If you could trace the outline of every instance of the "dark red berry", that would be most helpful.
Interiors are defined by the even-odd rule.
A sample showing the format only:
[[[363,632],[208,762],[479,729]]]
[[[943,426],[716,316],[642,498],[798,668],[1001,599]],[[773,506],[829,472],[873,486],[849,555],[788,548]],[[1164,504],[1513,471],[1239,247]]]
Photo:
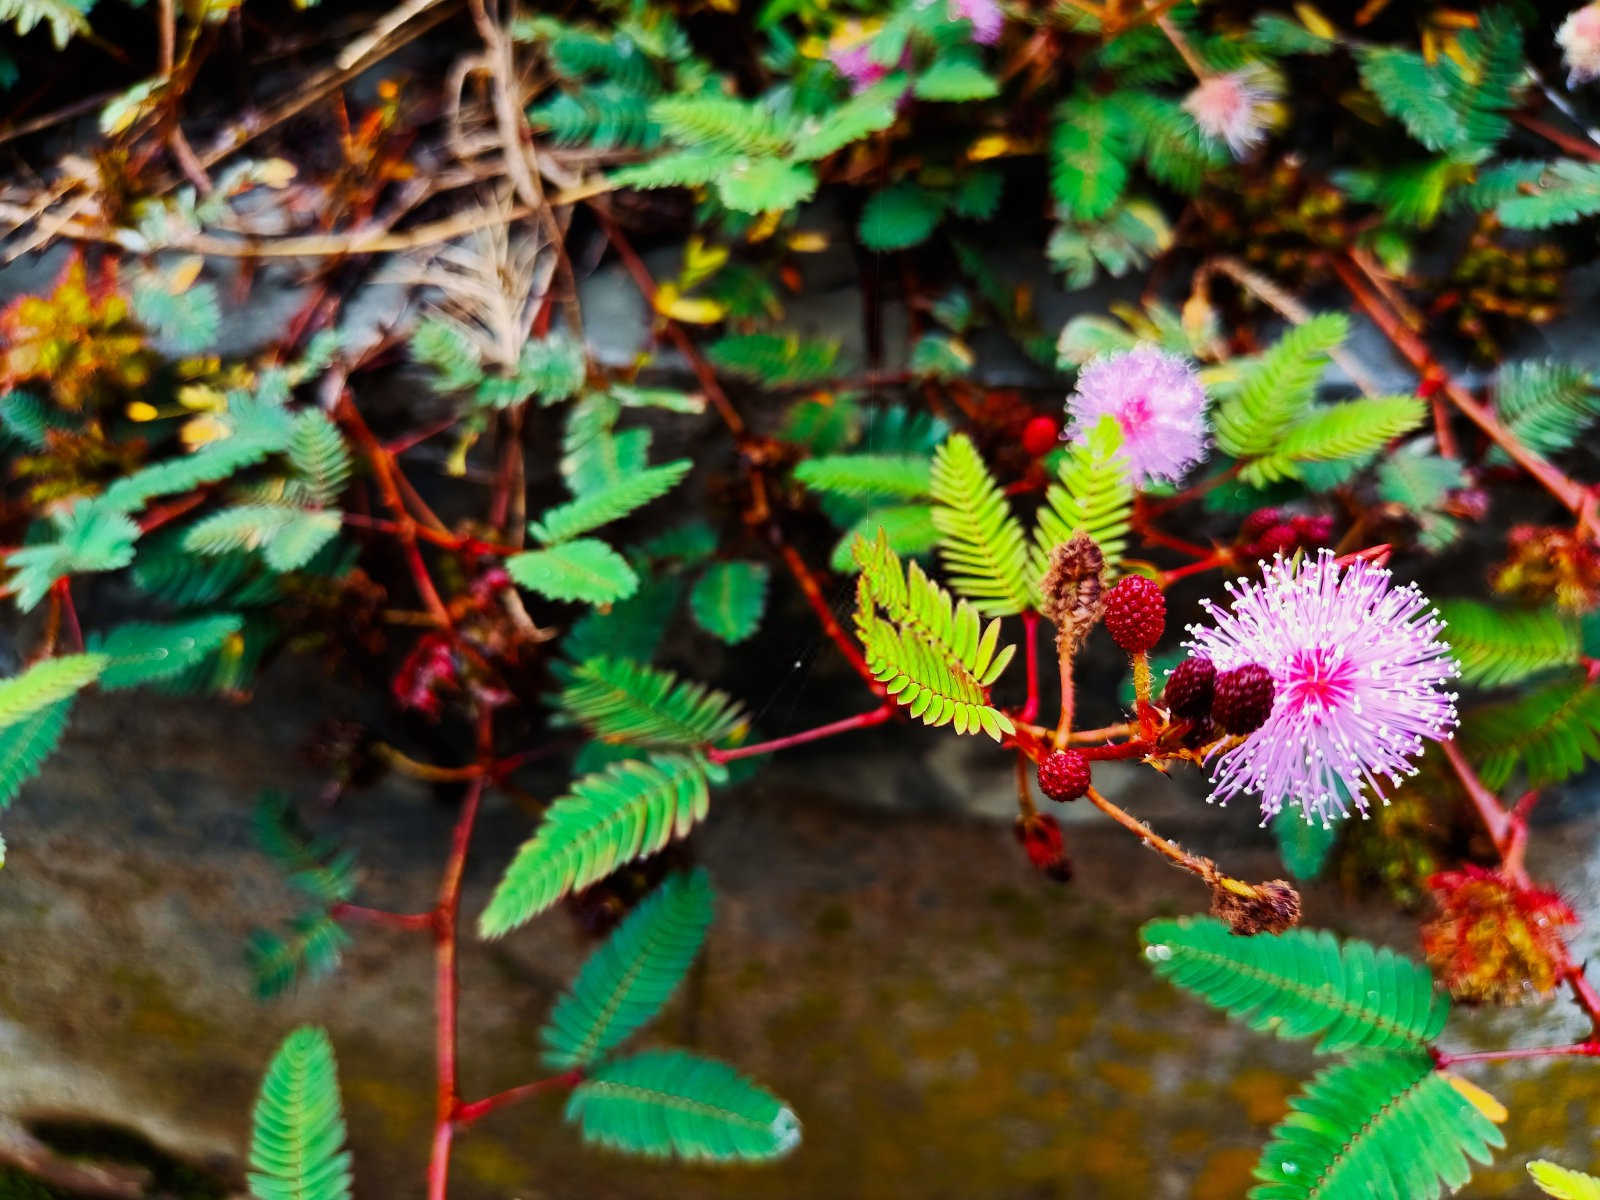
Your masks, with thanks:
[[[1264,667],[1253,663],[1216,675],[1211,715],[1217,726],[1226,733],[1238,735],[1249,734],[1264,724],[1272,710],[1275,692],[1272,676]]]
[[[1068,882],[1072,876],[1072,865],[1065,851],[1063,838],[1059,826],[1051,816],[1034,813],[1026,816],[1019,816],[1015,826],[1015,834],[1033,866],[1056,882]]]
[[[1281,523],[1284,518],[1280,509],[1268,507],[1253,511],[1242,521],[1236,541],[1245,546],[1257,540],[1269,529]]]
[[[1289,555],[1301,545],[1302,539],[1295,526],[1289,523],[1281,523],[1270,528],[1256,541],[1247,547],[1252,557],[1270,557],[1278,555]]]
[[[1104,597],[1104,620],[1106,628],[1119,647],[1131,654],[1146,652],[1158,643],[1164,630],[1166,606],[1162,592],[1156,583],[1145,576],[1131,575],[1118,582]]]
[[[1038,779],[1041,790],[1050,799],[1063,802],[1076,800],[1086,793],[1091,783],[1091,770],[1089,762],[1081,752],[1071,749],[1052,753],[1040,761],[1038,768]]]
[[[1029,456],[1036,458],[1041,457],[1059,444],[1060,427],[1054,419],[1044,416],[1036,416],[1028,421],[1022,430],[1021,443],[1023,448]]]
[[[1203,715],[1193,719],[1193,722],[1181,740],[1186,748],[1198,750],[1217,740],[1219,733],[1211,717]]]
[[[1204,656],[1192,656],[1179,664],[1168,678],[1163,694],[1163,704],[1176,717],[1198,717],[1208,713],[1212,703],[1216,673],[1212,660]]]

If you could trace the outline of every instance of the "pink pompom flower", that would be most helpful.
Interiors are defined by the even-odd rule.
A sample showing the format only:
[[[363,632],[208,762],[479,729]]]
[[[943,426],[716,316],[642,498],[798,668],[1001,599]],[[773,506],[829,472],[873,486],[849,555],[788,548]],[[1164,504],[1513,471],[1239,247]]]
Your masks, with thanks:
[[[1460,670],[1440,636],[1445,624],[1414,585],[1395,587],[1389,571],[1360,559],[1343,565],[1326,549],[1297,569],[1280,558],[1265,566],[1262,582],[1230,582],[1231,607],[1225,611],[1206,600],[1211,627],[1190,626],[1192,651],[1210,658],[1219,672],[1254,662],[1270,671],[1276,688],[1272,711],[1264,724],[1213,760],[1213,800],[1223,802],[1243,792],[1260,798],[1264,824],[1288,802],[1298,802],[1307,821],[1347,816],[1349,803],[1365,814],[1369,794],[1384,799],[1383,780],[1394,786],[1417,771],[1411,761],[1422,753],[1425,741],[1451,738],[1457,721],[1455,694],[1444,689]]]
[[[1187,96],[1182,105],[1205,135],[1225,143],[1236,158],[1244,158],[1263,141],[1282,116],[1282,82],[1276,72],[1258,63],[1234,71],[1210,76],[1201,81]]]
[[[1080,371],[1076,390],[1067,402],[1075,436],[1083,436],[1106,414],[1114,416],[1124,436],[1123,450],[1136,477],[1144,481],[1176,481],[1205,454],[1205,391],[1188,361],[1147,344],[1119,353],[1090,360]]]
[[[1600,0],[1571,11],[1557,31],[1556,40],[1562,49],[1569,72],[1568,87],[1588,82],[1600,77]]]
[[[853,93],[860,93],[889,75],[889,68],[873,59],[871,51],[873,40],[881,26],[881,21],[846,20],[837,26],[828,43],[827,58],[849,83]]]
[[[997,0],[950,0],[950,14],[953,19],[965,19],[971,22],[973,29],[973,42],[990,46],[999,40],[1004,26],[1004,13]]]

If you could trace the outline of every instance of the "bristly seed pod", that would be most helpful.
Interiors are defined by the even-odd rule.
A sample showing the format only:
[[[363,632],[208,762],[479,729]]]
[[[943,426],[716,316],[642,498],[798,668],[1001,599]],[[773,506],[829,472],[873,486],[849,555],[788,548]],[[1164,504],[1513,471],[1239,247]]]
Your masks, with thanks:
[[[1097,543],[1085,533],[1077,532],[1065,543],[1058,545],[1052,550],[1049,567],[1041,585],[1043,600],[1042,612],[1057,627],[1057,651],[1064,656],[1074,652],[1099,620],[1103,606],[1105,559]]]
[[[1288,881],[1279,879],[1253,885],[1224,877],[1213,882],[1211,914],[1226,923],[1233,933],[1243,936],[1280,933],[1298,924],[1301,916],[1301,900],[1297,891]]]

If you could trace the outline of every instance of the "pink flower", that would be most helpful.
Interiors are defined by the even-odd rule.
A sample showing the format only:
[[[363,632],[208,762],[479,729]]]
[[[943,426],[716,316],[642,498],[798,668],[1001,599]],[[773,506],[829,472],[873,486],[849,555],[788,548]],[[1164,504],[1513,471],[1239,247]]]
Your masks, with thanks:
[[[950,14],[953,19],[965,19],[971,22],[973,29],[973,40],[979,44],[992,45],[1000,39],[1004,24],[1004,13],[997,0],[950,0]]]
[[[1600,1],[1572,11],[1556,32],[1556,41],[1561,46],[1569,70],[1568,87],[1600,78]]]
[[[1177,480],[1204,455],[1206,394],[1188,362],[1147,344],[1131,350],[1092,360],[1081,368],[1075,393],[1066,401],[1076,437],[1084,435],[1106,413],[1116,417],[1124,436],[1124,451],[1137,477],[1146,480]]]
[[[1298,801],[1307,820],[1348,816],[1348,801],[1365,814],[1368,791],[1383,799],[1382,777],[1394,786],[1417,771],[1410,762],[1424,750],[1424,739],[1447,740],[1456,725],[1455,695],[1443,688],[1460,670],[1439,636],[1445,625],[1415,586],[1393,587],[1389,571],[1361,560],[1342,567],[1327,549],[1297,569],[1279,558],[1266,567],[1261,583],[1230,582],[1231,608],[1226,612],[1205,601],[1214,627],[1191,626],[1191,649],[1212,659],[1219,672],[1254,662],[1270,671],[1276,688],[1272,712],[1264,724],[1213,762],[1213,799],[1221,803],[1242,792],[1260,797],[1265,824],[1289,800]]]
[[[1225,142],[1236,158],[1243,158],[1261,142],[1281,114],[1282,85],[1276,73],[1260,65],[1250,65],[1229,73],[1209,76],[1190,92],[1182,106],[1195,121],[1198,128],[1208,137]]]
[[[887,76],[890,68],[872,59],[871,46],[881,22],[869,23],[849,19],[838,26],[829,40],[827,55],[830,62],[850,84],[853,93],[864,91]]]

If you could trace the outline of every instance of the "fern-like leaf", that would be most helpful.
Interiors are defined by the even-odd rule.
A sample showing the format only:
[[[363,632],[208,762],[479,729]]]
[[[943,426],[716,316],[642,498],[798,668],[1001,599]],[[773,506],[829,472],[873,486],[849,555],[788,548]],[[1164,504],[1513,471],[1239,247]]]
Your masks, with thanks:
[[[331,506],[343,491],[351,470],[351,456],[343,436],[333,422],[320,409],[310,409],[297,416],[287,449],[289,460],[298,473],[312,503],[319,507]]]
[[[699,951],[712,919],[713,895],[709,878],[703,870],[672,876],[638,906],[590,957],[554,1009],[540,1034],[544,1063],[555,1070],[586,1066],[616,1047],[660,1012],[678,986]]]
[[[1535,1160],[1528,1164],[1529,1174],[1544,1193],[1559,1200],[1600,1200],[1600,1178],[1565,1168],[1546,1160]]]
[[[247,942],[246,956],[255,980],[256,993],[261,1000],[268,1000],[284,994],[302,982],[311,982],[331,975],[337,970],[350,937],[342,925],[323,911],[302,913],[289,922],[286,936],[264,930],[252,930]]]
[[[1309,407],[1317,384],[1329,360],[1329,354],[1348,337],[1348,319],[1340,313],[1320,314],[1288,331],[1268,350],[1244,368],[1235,388],[1219,403],[1212,417],[1218,444],[1223,451],[1238,458],[1252,458],[1273,452],[1286,432],[1299,421]]]
[[[893,550],[901,556],[922,555],[937,547],[940,535],[933,522],[931,506],[924,504],[909,504],[872,509],[858,518],[837,544],[830,558],[830,568],[842,572],[851,570],[854,566],[853,547],[857,538],[873,541],[882,533]]]
[[[865,499],[920,499],[931,495],[931,466],[927,456],[915,454],[836,454],[808,459],[795,466],[794,477],[807,487],[834,495]]]
[[[9,806],[27,782],[35,776],[58,745],[63,734],[71,711],[72,701],[71,696],[44,707],[0,730],[0,809]]]
[[[37,25],[46,24],[50,26],[52,39],[57,50],[63,49],[73,35],[87,33],[89,26],[84,10],[68,0],[0,0],[0,22],[12,21],[18,37],[25,36]]]
[[[1279,935],[1237,936],[1222,922],[1209,917],[1151,921],[1140,930],[1149,962],[1157,973],[1260,1031],[1269,1030],[1284,1038],[1318,1037],[1317,1051],[1325,1053],[1362,1048],[1422,1053],[1443,1028],[1450,1010],[1448,996],[1435,990],[1428,969],[1390,951],[1356,940],[1339,941],[1326,931],[1293,929]]]
[[[711,564],[695,584],[690,597],[690,607],[696,622],[702,629],[729,644],[736,644],[750,637],[758,628],[765,605],[769,578],[768,567],[758,562],[735,561]]]
[[[90,653],[47,658],[35,663],[20,674],[0,681],[0,729],[6,729],[72,696],[99,677],[111,661],[103,654]]]
[[[255,1200],[350,1200],[352,1183],[350,1154],[343,1147],[347,1137],[338,1087],[336,1057],[324,1030],[304,1026],[287,1036],[266,1071],[254,1112],[248,1187]]]
[[[1123,433],[1115,418],[1108,415],[1074,441],[1060,463],[1057,482],[1051,484],[1037,516],[1032,555],[1032,573],[1035,592],[1047,569],[1051,551],[1080,531],[1094,539],[1102,551],[1109,569],[1115,572],[1126,549],[1131,524],[1134,492],[1129,461],[1122,452]]]
[[[1526,190],[1521,189],[1499,202],[1496,214],[1503,225],[1516,229],[1541,229],[1573,223],[1600,212],[1600,164],[1582,162],[1572,159],[1559,159],[1548,166]]]
[[[529,534],[546,545],[564,542],[626,516],[670,491],[693,466],[689,459],[680,459],[669,463],[639,471],[607,487],[581,495],[576,499],[544,513],[541,518],[529,524]]]
[[[591,538],[581,538],[539,550],[520,553],[506,559],[505,566],[512,579],[521,586],[557,601],[607,604],[630,597],[639,587],[639,578],[628,562],[605,542]]]
[[[102,688],[112,690],[171,679],[189,670],[210,656],[242,628],[242,618],[231,613],[197,617],[169,624],[125,623],[104,637],[90,640],[90,649],[105,654],[110,660],[98,680]]]
[[[1572,447],[1600,416],[1600,389],[1589,372],[1575,365],[1555,362],[1527,361],[1503,365],[1496,377],[1496,409],[1503,422],[1522,442],[1541,454],[1553,454]]]
[[[914,716],[931,726],[952,724],[958,733],[983,731],[998,741],[1004,733],[1015,732],[1009,717],[988,703],[988,690],[1010,661],[1016,647],[998,648],[999,619],[983,626],[974,607],[967,601],[956,602],[950,593],[929,579],[915,562],[904,567],[882,533],[873,543],[860,538],[852,549],[860,571],[856,624],[869,668],[887,687],[888,693]]]
[[[925,242],[937,226],[943,213],[943,198],[937,193],[908,180],[895,183],[873,194],[863,207],[858,227],[858,236],[863,246],[875,252],[904,249]]]
[[[1592,762],[1600,760],[1600,689],[1590,683],[1585,672],[1576,671],[1510,700],[1476,708],[1466,713],[1458,736],[1466,752],[1479,766],[1479,773],[1490,788],[1504,788],[1521,765],[1525,770],[1529,787],[1543,787],[1572,777]]]
[[[1474,601],[1459,599],[1440,601],[1438,608],[1448,627],[1444,635],[1460,664],[1462,681],[1475,686],[1489,688],[1514,684],[1539,672],[1575,664],[1581,655],[1581,636],[1577,622],[1553,610],[1504,610]]]
[[[1126,184],[1131,146],[1126,117],[1116,98],[1082,94],[1063,103],[1057,111],[1050,147],[1051,190],[1064,218],[1081,221],[1096,221],[1105,217],[1113,210]]]
[[[1299,474],[1301,464],[1368,458],[1396,438],[1419,426],[1427,416],[1424,402],[1413,394],[1369,397],[1313,408],[1295,423],[1294,427],[1282,438],[1274,452],[1249,463],[1241,473],[1242,480],[1258,487]]]
[[[728,1065],[679,1051],[655,1051],[620,1060],[597,1070],[575,1089],[566,1108],[566,1119],[579,1124],[584,1140],[618,1151],[652,1157],[674,1156],[691,1161],[764,1161],[787,1155],[800,1141],[800,1125],[794,1113],[776,1097],[753,1084]]]
[[[103,498],[79,500],[68,512],[53,514],[54,537],[51,541],[23,546],[9,554],[5,564],[14,571],[10,584],[19,610],[26,612],[35,607],[58,580],[73,575],[114,570],[128,565],[134,557],[134,543],[141,533],[137,525]]]
[[[835,372],[839,346],[837,342],[822,340],[805,340],[794,334],[755,333],[728,335],[707,346],[708,357],[721,370],[738,377],[769,385],[783,385],[815,382],[827,378]]]
[[[1019,613],[1031,605],[1028,549],[1021,524],[1012,512],[1004,492],[997,486],[971,439],[959,433],[946,441],[935,455],[930,482],[933,499],[932,519],[940,534],[940,554],[956,591],[972,600],[979,612],[992,617]]]
[[[720,743],[748,721],[743,708],[726,693],[680,679],[671,672],[615,657],[599,657],[584,661],[574,669],[570,684],[557,696],[557,704],[564,717],[588,727],[595,736],[612,741],[667,747],[695,747]]]
[[[709,806],[709,782],[726,779],[723,769],[695,755],[659,754],[648,760],[628,760],[574,781],[568,793],[551,804],[536,834],[518,849],[478,922],[482,937],[500,937],[543,912],[573,890],[583,889],[631,860],[657,852],[672,839],[684,837],[705,816]]]
[[[1473,1161],[1488,1163],[1492,1147],[1504,1146],[1503,1134],[1423,1055],[1359,1054],[1318,1074],[1290,1103],[1292,1112],[1273,1132],[1274,1140],[1266,1147],[1254,1175],[1261,1182],[1248,1193],[1249,1200],[1367,1200],[1375,1196],[1431,1200],[1445,1189],[1456,1190],[1470,1178]]]

